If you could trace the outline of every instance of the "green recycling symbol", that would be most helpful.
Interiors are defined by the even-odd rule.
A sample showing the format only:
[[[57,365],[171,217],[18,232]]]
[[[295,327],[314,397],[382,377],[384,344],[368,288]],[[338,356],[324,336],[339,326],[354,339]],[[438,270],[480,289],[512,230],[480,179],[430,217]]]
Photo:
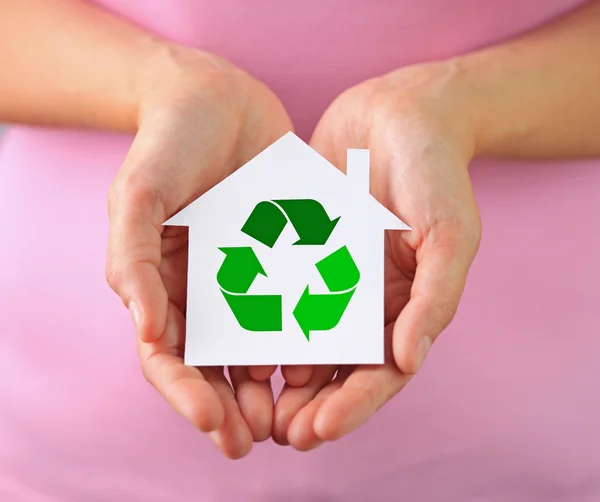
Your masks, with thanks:
[[[255,295],[247,293],[258,275],[268,276],[251,246],[239,247],[224,247],[219,248],[226,256],[217,274],[217,282],[226,301],[240,326],[249,331],[282,331],[282,295]],[[347,247],[343,246],[319,261],[315,265],[323,281],[329,290],[329,294],[311,294],[307,285],[295,306],[293,314],[306,338],[310,341],[310,331],[326,331],[337,327],[358,285],[360,273]],[[273,247],[289,221],[300,238],[292,245],[305,246],[320,246],[325,244],[336,226],[340,218],[331,221],[321,203],[312,199],[285,199],[258,202],[243,226],[241,231],[269,248]]]

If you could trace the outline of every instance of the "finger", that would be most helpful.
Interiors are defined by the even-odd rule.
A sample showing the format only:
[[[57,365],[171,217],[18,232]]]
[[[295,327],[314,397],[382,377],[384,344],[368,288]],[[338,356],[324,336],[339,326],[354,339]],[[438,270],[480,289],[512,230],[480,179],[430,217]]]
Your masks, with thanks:
[[[334,392],[328,393],[327,397],[314,412],[313,419],[315,436],[322,440],[331,441],[336,440],[348,434],[364,423],[390,399],[404,387],[411,377],[400,372],[393,362],[383,365],[358,367],[342,383],[337,385]]]
[[[351,367],[345,367],[339,370],[338,374],[334,380],[326,385],[306,404],[295,414],[288,428],[287,435],[289,443],[296,449],[300,451],[309,451],[321,445],[325,440],[318,436],[314,427],[315,419],[322,405],[342,386],[343,382],[354,369]]]
[[[201,370],[206,379],[213,387],[221,402],[224,409],[224,420],[219,428],[210,432],[208,436],[215,445],[230,459],[239,459],[247,455],[251,450],[253,443],[253,438],[252,433],[246,421],[243,416],[235,396],[234,392],[222,371],[218,368],[201,368]]]
[[[400,314],[394,326],[393,339],[393,354],[398,368],[405,373],[416,373],[421,366],[432,344],[438,336],[449,324],[455,316],[466,281],[469,267],[475,255],[477,249],[467,244],[443,244],[456,241],[456,236],[437,235],[434,240],[425,241],[419,251],[421,258],[418,262],[409,301]]]
[[[155,341],[165,329],[167,316],[168,296],[158,270],[161,259],[160,209],[157,196],[153,191],[142,186],[137,182],[120,180],[112,186],[109,201],[110,228],[106,266],[106,279],[110,286],[120,297],[125,305],[130,311],[137,331],[142,341],[147,342]]]
[[[313,373],[313,366],[309,365],[292,365],[288,366],[282,366],[282,374],[287,384],[294,387],[300,387],[306,385],[310,380]]]
[[[330,383],[336,372],[338,366],[316,366],[310,379],[305,386],[299,387],[285,386],[280,395],[275,406],[275,413],[273,427],[273,438],[275,442],[281,445],[288,445],[288,431],[290,424],[298,412],[313,399],[321,390],[325,386]]]
[[[225,419],[225,410],[220,398],[216,391],[197,368],[185,366],[178,347],[183,335],[185,327],[185,321],[182,314],[171,305],[168,311],[168,317],[165,332],[158,343],[144,343],[138,336],[138,348],[142,371],[147,381],[154,386],[167,402],[180,414],[203,432],[209,432],[221,427]]]
[[[228,370],[235,394],[241,413],[247,423],[255,442],[260,442],[269,438],[272,430],[274,401],[270,380],[258,382],[249,377],[248,367],[229,367]]]
[[[271,378],[277,367],[278,366],[251,366],[247,368],[249,374],[252,379],[258,382],[262,382],[267,380]]]

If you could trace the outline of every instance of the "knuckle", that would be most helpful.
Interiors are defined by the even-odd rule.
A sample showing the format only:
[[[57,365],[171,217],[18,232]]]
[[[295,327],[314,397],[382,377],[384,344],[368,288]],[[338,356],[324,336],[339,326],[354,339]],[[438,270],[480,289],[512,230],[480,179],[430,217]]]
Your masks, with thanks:
[[[153,380],[147,366],[144,361],[140,361],[140,370],[143,377],[146,382],[153,386],[154,386]]]
[[[474,255],[479,247],[482,233],[482,226],[478,211],[468,211],[456,211],[437,218],[432,223],[427,237],[431,239],[433,244],[440,247],[449,248],[454,252],[467,251]]]
[[[461,215],[459,211],[454,211],[436,217],[431,226],[435,231],[432,235],[432,237],[446,240],[455,240],[462,235],[462,233],[469,225],[465,218]]]
[[[105,270],[105,278],[108,284],[112,290],[118,293],[120,289],[121,280],[122,274],[121,275],[118,267],[117,267],[114,259],[109,256]]]
[[[138,172],[133,170],[131,172],[117,176],[109,188],[108,199],[109,216],[113,217],[117,214],[127,214],[133,211],[137,212],[141,208],[154,208],[160,200],[160,191],[154,186]]]
[[[120,205],[130,205],[135,207],[142,205],[146,206],[155,204],[159,197],[158,190],[149,183],[140,175],[136,173],[133,173],[117,180],[111,187],[109,194],[109,198],[113,204]]]

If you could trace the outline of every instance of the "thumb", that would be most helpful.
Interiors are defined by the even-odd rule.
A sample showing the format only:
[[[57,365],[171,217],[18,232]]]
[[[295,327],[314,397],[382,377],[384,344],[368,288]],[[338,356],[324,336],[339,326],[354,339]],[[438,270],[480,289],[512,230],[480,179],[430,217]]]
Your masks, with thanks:
[[[420,250],[421,257],[417,265],[409,302],[400,313],[393,330],[393,353],[396,364],[403,373],[414,374],[419,370],[432,344],[443,330],[447,327],[455,316],[466,281],[469,268],[477,250],[477,246],[473,247],[470,242],[450,244],[450,239],[438,244],[430,238],[436,232],[431,232],[429,240],[424,242]]]
[[[108,205],[110,224],[106,270],[106,278],[109,285],[120,297],[125,305],[129,309],[141,341],[150,342],[157,340],[165,330],[167,318],[168,296],[158,270],[161,259],[161,227],[164,214],[158,193],[146,186],[134,176],[118,176],[110,190]]]

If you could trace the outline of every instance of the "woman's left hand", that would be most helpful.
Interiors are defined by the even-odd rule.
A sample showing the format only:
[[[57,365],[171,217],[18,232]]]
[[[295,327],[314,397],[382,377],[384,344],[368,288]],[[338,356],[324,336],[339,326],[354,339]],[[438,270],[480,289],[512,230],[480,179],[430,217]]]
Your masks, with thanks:
[[[360,426],[404,387],[421,366],[432,343],[453,319],[461,297],[469,269],[478,249],[481,232],[479,215],[472,191],[467,168],[475,148],[476,117],[469,108],[467,92],[451,63],[410,67],[364,83],[347,91],[337,98],[321,119],[311,140],[312,146],[336,166],[344,167],[347,148],[368,148],[371,153],[371,194],[413,228],[409,231],[395,231],[386,233],[385,262],[385,364],[353,367],[316,366],[307,385],[286,385],[276,404],[273,437],[279,444],[289,444],[300,450],[309,450],[328,440],[336,440]]]

